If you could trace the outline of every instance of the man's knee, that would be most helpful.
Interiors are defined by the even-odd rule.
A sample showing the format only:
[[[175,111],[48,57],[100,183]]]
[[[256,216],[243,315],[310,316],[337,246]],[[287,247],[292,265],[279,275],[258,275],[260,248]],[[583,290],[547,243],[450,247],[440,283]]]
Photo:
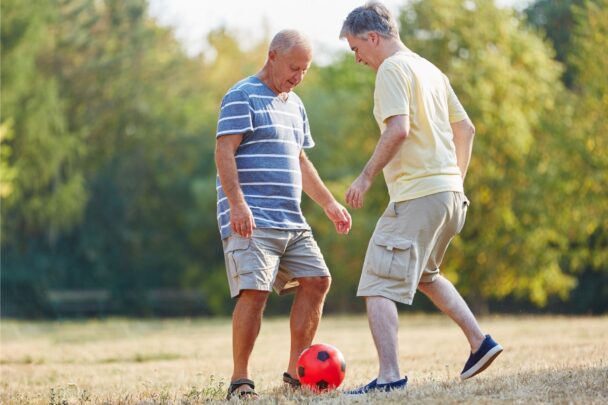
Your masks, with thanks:
[[[239,303],[246,304],[251,307],[258,308],[264,308],[266,302],[269,295],[269,291],[249,290],[241,290],[238,299]]]
[[[420,282],[418,285],[417,289],[421,292],[425,294],[427,294],[435,287],[435,283],[441,278],[441,275],[438,275],[431,280],[432,281],[424,282]]]
[[[303,291],[310,292],[315,292],[320,293],[324,295],[328,292],[331,284],[331,277],[325,276],[320,277],[310,277],[302,278],[298,279],[300,286],[299,286]]]

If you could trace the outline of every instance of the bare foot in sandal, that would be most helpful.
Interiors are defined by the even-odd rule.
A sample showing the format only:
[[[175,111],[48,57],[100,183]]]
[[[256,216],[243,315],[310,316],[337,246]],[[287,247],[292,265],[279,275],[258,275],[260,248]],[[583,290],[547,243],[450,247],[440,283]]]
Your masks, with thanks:
[[[255,400],[259,398],[258,394],[254,391],[255,385],[253,381],[249,379],[244,378],[233,381],[229,386],[227,395],[226,399],[228,400],[233,397],[237,397],[242,400],[247,399]]]

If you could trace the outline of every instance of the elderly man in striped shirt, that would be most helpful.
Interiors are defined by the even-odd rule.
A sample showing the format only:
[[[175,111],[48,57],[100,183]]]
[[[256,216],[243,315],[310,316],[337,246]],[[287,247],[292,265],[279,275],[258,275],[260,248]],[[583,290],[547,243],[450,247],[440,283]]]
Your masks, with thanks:
[[[320,320],[323,303],[331,281],[327,266],[300,208],[302,190],[320,205],[339,233],[346,234],[350,231],[351,219],[347,210],[338,203],[324,184],[303,150],[314,145],[306,112],[301,99],[292,91],[303,79],[311,63],[312,53],[309,41],[299,31],[285,30],[278,33],[271,42],[266,63],[259,72],[238,82],[227,92],[222,101],[216,136],[217,194],[217,218],[223,245],[231,297],[238,297],[233,314],[233,356],[234,366],[228,397],[257,397],[253,381],[249,378],[248,364],[260,327],[265,304],[272,287],[279,294],[296,291],[290,317],[291,341],[290,359],[282,380],[297,388],[296,365],[299,354],[311,344]]]

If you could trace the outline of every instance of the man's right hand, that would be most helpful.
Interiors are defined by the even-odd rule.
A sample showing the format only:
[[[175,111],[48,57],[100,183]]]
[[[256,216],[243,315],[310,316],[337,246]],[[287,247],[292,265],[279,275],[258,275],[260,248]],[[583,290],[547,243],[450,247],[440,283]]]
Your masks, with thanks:
[[[334,223],[336,231],[341,234],[348,234],[350,230],[352,224],[352,220],[350,215],[346,208],[334,200],[324,208],[324,210],[328,218]]]
[[[351,185],[347,191],[345,197],[347,204],[354,208],[362,208],[364,204],[364,197],[366,193],[369,189],[372,183],[370,179],[363,174],[365,173],[361,173],[361,174]]]
[[[252,234],[253,230],[256,226],[252,213],[250,209],[246,203],[241,203],[230,208],[230,220],[232,231],[236,233],[245,238],[250,238]]]

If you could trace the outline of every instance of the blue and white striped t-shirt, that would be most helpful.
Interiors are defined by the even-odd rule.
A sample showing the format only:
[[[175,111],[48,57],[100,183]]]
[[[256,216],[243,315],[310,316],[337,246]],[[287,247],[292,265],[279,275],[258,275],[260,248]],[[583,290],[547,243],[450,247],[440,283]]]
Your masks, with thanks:
[[[310,229],[301,211],[302,180],[299,157],[302,149],[314,146],[305,109],[301,100],[295,93],[290,92],[286,102],[279,97],[257,77],[251,76],[235,84],[225,95],[221,104],[216,137],[232,134],[243,134],[243,139],[235,154],[240,185],[246,201],[252,212],[257,228],[295,229]],[[218,176],[216,180],[217,196],[217,218],[222,240],[231,235],[229,204]]]

